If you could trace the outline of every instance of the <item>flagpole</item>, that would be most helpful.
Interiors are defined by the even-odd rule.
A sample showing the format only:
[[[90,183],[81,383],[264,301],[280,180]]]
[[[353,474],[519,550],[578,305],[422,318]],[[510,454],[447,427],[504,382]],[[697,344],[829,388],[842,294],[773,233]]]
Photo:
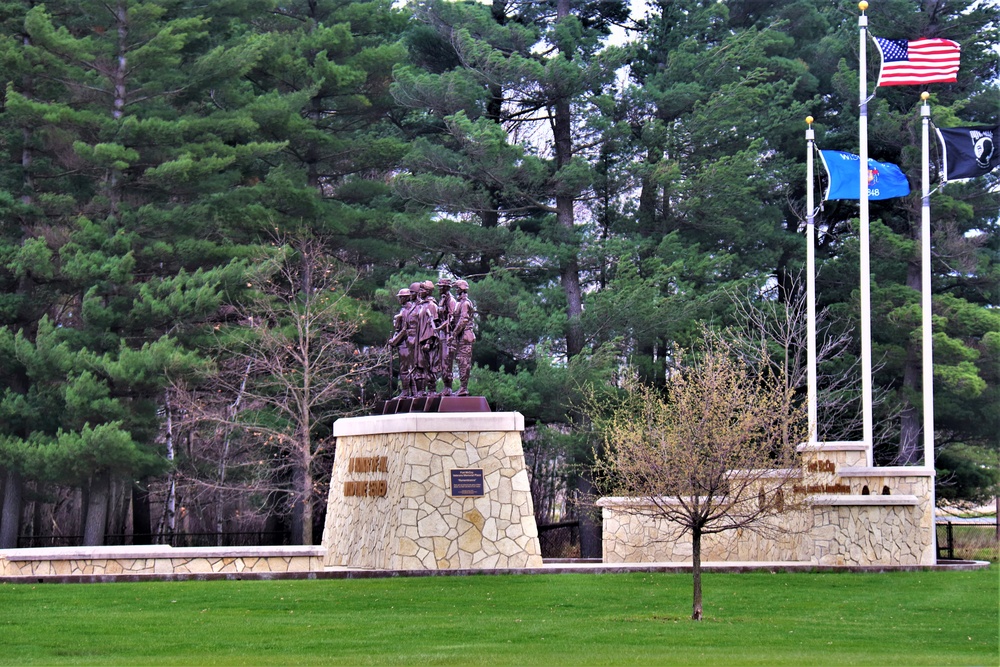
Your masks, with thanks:
[[[922,382],[923,404],[924,465],[931,468],[935,466],[934,449],[933,356],[931,286],[931,240],[930,217],[929,152],[929,138],[930,108],[927,102],[930,93],[924,92],[920,94],[923,102],[921,107],[922,125],[922,213],[921,236],[921,299],[922,321]]]
[[[934,446],[933,358],[932,349],[931,271],[930,187],[929,182],[929,140],[930,108],[928,104],[929,92],[921,92],[922,142],[922,163],[921,167],[922,187],[921,258],[922,359],[923,430],[924,434],[924,466],[933,472],[935,467]],[[935,519],[936,491],[933,475],[930,480],[931,548],[937,553],[936,523]]]
[[[866,447],[867,466],[874,466],[873,449],[874,444],[873,429],[872,351],[871,330],[871,279],[869,245],[868,147],[867,106],[868,101],[867,86],[867,34],[868,18],[864,13],[870,4],[863,0],[857,4],[861,12],[859,19],[859,60],[859,87],[860,109],[859,118],[860,168],[859,181],[860,223],[860,298],[861,336],[863,440]]]
[[[807,334],[807,398],[809,442],[814,444],[818,439],[817,358],[816,327],[815,270],[815,214],[814,191],[814,154],[815,134],[812,127],[813,117],[809,115],[806,119],[808,127],[806,131],[807,153],[807,214],[806,225],[807,251],[806,264]]]

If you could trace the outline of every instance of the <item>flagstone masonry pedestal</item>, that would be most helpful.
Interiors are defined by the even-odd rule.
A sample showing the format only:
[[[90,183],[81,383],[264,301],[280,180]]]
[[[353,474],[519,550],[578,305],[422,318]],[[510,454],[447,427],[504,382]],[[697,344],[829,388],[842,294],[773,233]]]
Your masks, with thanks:
[[[807,470],[801,486],[804,508],[770,518],[771,529],[762,534],[743,529],[705,536],[702,543],[702,560],[811,564],[823,566],[927,566],[936,564],[934,525],[934,469],[925,467],[866,467],[866,447],[861,442],[827,442],[799,446]],[[601,498],[597,504],[602,508],[604,563],[690,562],[692,551],[691,538],[652,511],[648,500],[637,498]]]
[[[518,413],[412,413],[340,419],[334,425],[337,448],[331,482],[323,541],[324,565],[392,570],[443,570],[541,567],[542,561],[520,434],[524,428],[523,416]]]

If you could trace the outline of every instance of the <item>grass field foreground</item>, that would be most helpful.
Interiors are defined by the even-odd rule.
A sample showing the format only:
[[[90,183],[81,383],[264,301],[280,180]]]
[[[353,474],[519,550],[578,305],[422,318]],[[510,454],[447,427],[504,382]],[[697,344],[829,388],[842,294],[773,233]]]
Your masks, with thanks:
[[[0,665],[311,665],[983,665],[1000,665],[1000,579],[996,565],[985,571],[954,572],[705,574],[705,621],[690,621],[691,575],[643,574],[430,577],[352,580],[165,582],[98,584],[0,584]]]

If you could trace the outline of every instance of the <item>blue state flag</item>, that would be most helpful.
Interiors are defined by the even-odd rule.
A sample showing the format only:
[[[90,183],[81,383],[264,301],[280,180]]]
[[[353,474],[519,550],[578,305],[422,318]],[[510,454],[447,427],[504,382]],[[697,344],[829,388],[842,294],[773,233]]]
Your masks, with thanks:
[[[828,186],[824,200],[860,200],[859,179],[859,156],[841,151],[821,150],[820,155],[828,175]],[[870,200],[883,200],[909,195],[910,188],[907,180],[898,165],[868,159],[868,196]]]

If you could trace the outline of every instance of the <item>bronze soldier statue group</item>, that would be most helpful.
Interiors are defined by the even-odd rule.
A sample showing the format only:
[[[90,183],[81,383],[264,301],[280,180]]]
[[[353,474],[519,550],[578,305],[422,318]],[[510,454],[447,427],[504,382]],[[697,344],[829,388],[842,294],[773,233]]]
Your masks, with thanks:
[[[458,368],[459,386],[456,396],[467,396],[472,362],[472,345],[475,340],[475,306],[468,296],[468,283],[464,280],[453,281],[443,277],[437,283],[439,296],[436,302],[433,296],[435,284],[431,281],[416,282],[398,291],[397,296],[401,307],[394,319],[394,334],[389,341],[389,345],[398,349],[400,361],[400,392],[397,398],[417,398],[438,395],[453,396],[453,377],[456,363]],[[439,377],[444,385],[439,395],[436,389]],[[450,293],[453,287],[457,293],[457,298]]]

